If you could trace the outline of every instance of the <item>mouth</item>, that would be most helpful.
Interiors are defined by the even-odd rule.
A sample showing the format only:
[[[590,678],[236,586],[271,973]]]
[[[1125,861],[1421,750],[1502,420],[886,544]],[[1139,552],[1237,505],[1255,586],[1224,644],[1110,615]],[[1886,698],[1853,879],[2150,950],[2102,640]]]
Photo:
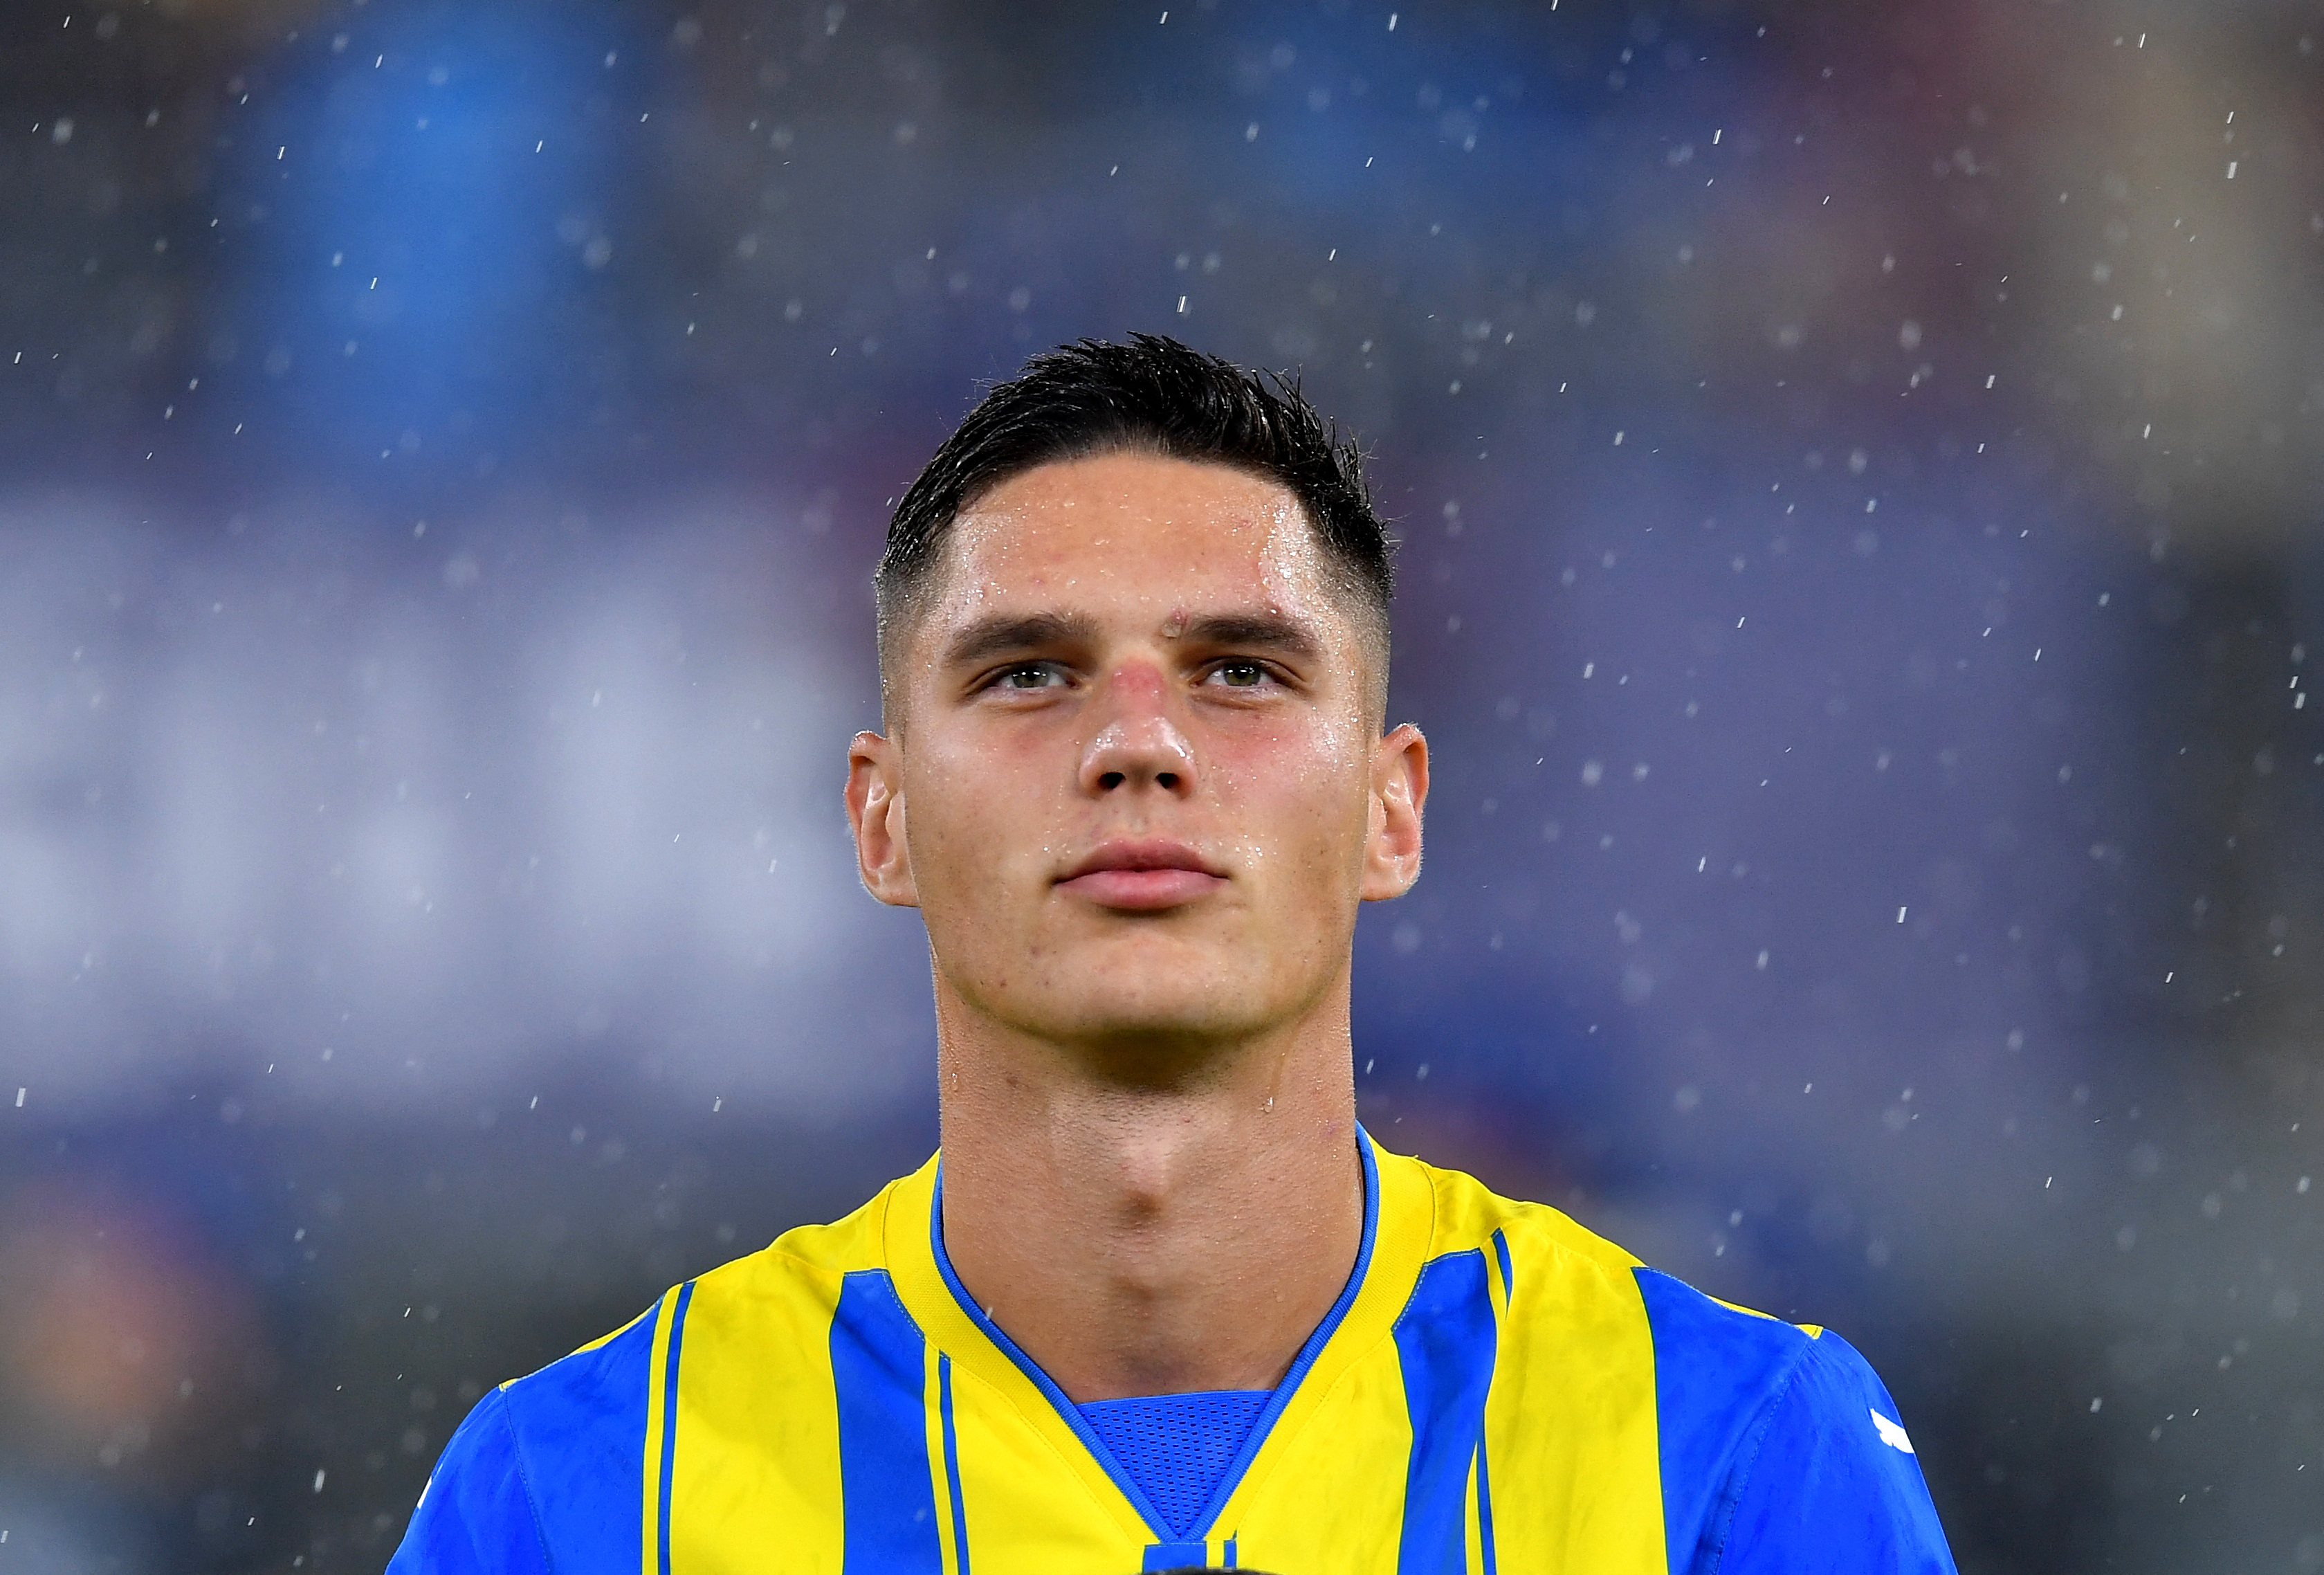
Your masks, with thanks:
[[[1156,912],[1183,905],[1225,885],[1227,878],[1186,844],[1169,841],[1125,839],[1105,842],[1068,870],[1056,884],[1057,889],[1104,908],[1130,912]]]

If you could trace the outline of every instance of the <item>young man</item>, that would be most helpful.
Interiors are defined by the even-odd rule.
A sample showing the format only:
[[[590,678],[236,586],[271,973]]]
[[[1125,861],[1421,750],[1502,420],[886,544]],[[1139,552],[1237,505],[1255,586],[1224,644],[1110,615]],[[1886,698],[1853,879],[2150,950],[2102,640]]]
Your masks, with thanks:
[[[1386,730],[1390,546],[1348,448],[1299,396],[1163,338],[1042,355],[971,413],[898,506],[877,581],[886,733],[854,739],[845,797],[865,885],[877,899],[922,910],[934,959],[943,1151],[838,1225],[795,1229],[767,1248],[674,1289],[622,1331],[485,1397],[449,1443],[392,1569],[410,1575],[715,1575],[773,1570],[869,1575],[1104,1575],[1207,1565],[1309,1575],[1946,1572],[1952,1566],[1894,1403],[1839,1338],[1724,1306],[1648,1269],[1556,1212],[1379,1148],[1356,1125],[1349,1009],[1357,905],[1401,895],[1418,876],[1428,754],[1415,727]]]

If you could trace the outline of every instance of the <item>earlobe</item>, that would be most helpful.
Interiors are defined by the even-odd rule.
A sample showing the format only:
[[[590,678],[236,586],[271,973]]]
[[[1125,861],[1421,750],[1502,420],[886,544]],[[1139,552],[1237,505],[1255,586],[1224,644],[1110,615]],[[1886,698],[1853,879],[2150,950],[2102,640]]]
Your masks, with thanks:
[[[860,876],[867,891],[882,903],[902,906],[918,906],[905,831],[905,802],[897,779],[899,764],[892,741],[873,732],[858,733],[851,744],[845,800],[851,829],[857,848]]]
[[[1421,869],[1424,810],[1428,786],[1427,745],[1418,728],[1404,723],[1382,737],[1375,750],[1371,786],[1370,820],[1360,897],[1367,901],[1388,900],[1405,894],[1416,880]]]

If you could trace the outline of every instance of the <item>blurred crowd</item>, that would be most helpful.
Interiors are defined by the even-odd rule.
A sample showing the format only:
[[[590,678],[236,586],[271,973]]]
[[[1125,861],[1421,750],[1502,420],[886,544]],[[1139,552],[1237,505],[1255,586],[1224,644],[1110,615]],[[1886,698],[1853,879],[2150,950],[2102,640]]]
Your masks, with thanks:
[[[1360,440],[1402,540],[1393,706],[1434,745],[1427,875],[1359,931],[1357,1061],[1365,1120],[1382,1141],[1554,1204],[1717,1295],[1843,1330],[1895,1391],[1965,1571],[2324,1570],[2324,6],[2259,4],[1176,0],[1169,6],[597,0],[26,0],[0,16],[0,1572],[379,1569],[448,1432],[480,1393],[622,1322],[668,1283],[854,1204],[934,1143],[931,1027],[918,925],[856,892],[837,794],[847,734],[877,719],[868,578],[890,502],[986,381],[1053,342],[1152,330],[1289,374]]]

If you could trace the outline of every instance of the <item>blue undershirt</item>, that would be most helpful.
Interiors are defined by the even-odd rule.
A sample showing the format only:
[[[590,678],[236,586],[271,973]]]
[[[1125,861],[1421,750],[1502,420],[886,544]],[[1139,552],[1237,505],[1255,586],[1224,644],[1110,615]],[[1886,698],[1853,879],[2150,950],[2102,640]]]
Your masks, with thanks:
[[[1210,1501],[1272,1396],[1272,1391],[1217,1391],[1091,1403],[1076,1407],[1126,1474],[1141,1488],[1177,1537],[1191,1537],[1194,1520]]]

